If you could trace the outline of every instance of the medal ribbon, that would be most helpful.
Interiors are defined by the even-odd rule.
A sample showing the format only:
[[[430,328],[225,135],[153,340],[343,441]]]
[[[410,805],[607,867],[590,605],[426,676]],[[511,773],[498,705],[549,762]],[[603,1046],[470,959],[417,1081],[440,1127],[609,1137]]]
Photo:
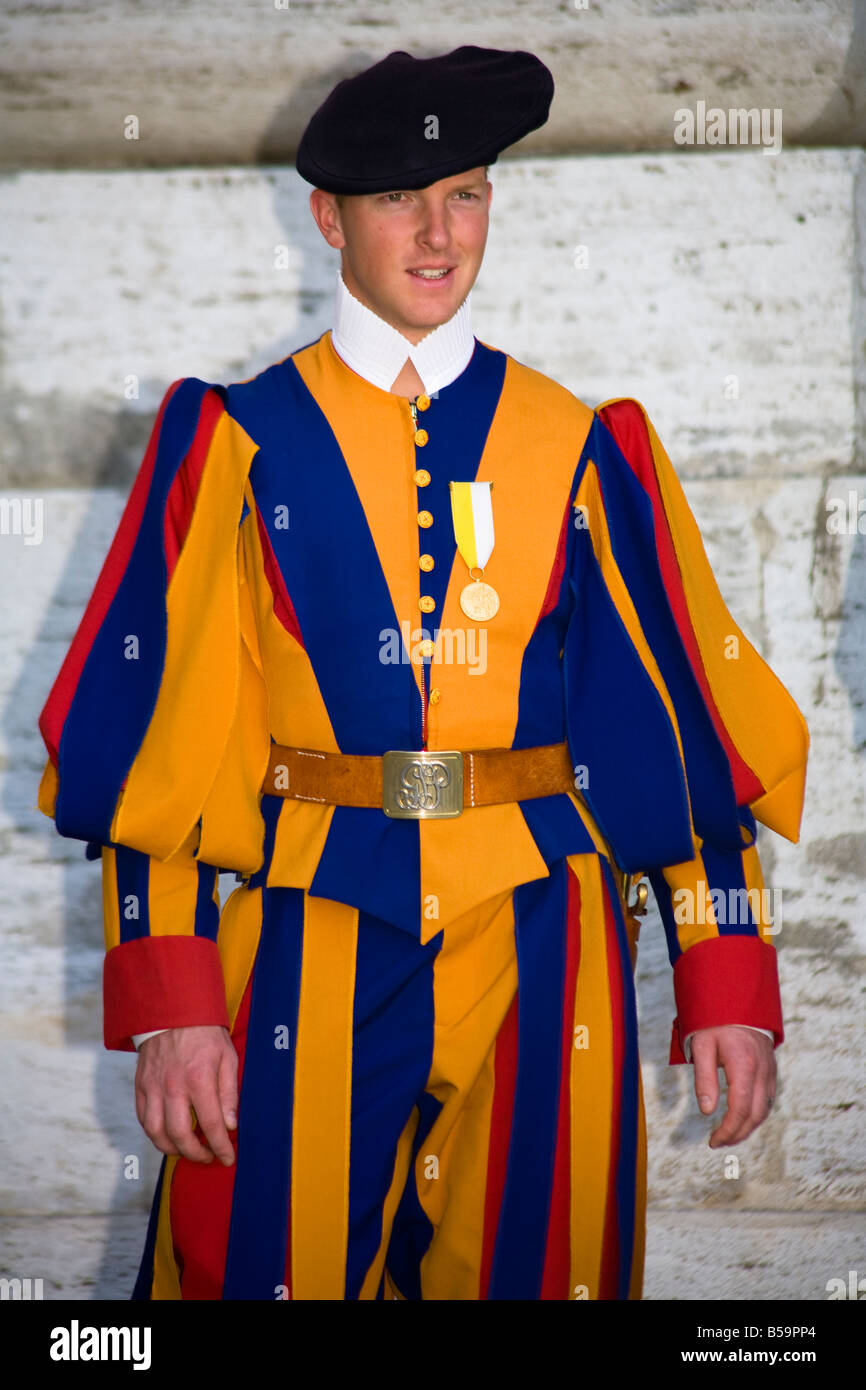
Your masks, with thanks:
[[[492,511],[491,482],[469,482],[451,481],[450,485],[452,517],[457,548],[469,569],[484,568],[488,561],[494,545],[494,532]]]

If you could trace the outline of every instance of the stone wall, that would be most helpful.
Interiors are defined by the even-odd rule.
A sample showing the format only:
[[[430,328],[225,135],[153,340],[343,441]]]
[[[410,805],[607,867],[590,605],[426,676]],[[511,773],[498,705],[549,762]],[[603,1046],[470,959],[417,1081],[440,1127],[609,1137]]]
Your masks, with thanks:
[[[560,380],[589,404],[627,394],[643,401],[683,481],[723,592],[737,619],[803,708],[813,741],[801,844],[761,833],[763,871],[784,909],[777,940],[788,1029],[775,1114],[736,1154],[740,1176],[726,1176],[727,1153],[711,1152],[691,1092],[691,1070],[666,1065],[673,996],[662,931],[654,914],[643,929],[637,974],[651,1155],[648,1297],[825,1297],[826,1280],[855,1268],[863,1237],[862,966],[866,885],[866,516],[857,528],[856,505],[866,506],[866,159],[862,144],[861,7],[840,4],[508,5],[423,8],[425,51],[471,42],[536,47],[558,76],[557,118],[515,157],[494,167],[493,227],[472,306],[477,336]],[[43,504],[39,544],[5,525],[0,541],[3,616],[0,670],[0,1033],[5,1061],[0,1130],[0,1273],[44,1278],[49,1297],[128,1297],[157,1161],[136,1123],[130,1082],[135,1059],[102,1050],[99,990],[102,954],[99,871],[34,808],[43,752],[34,724],[100,567],[164,389],[181,374],[222,382],[246,378],[328,327],[336,262],[311,223],[305,186],[288,165],[301,116],[335,76],[415,40],[421,4],[234,6],[194,2],[182,8],[23,5],[0,19],[0,35],[14,48],[18,78],[0,103],[6,173],[0,188],[0,488],[7,503]],[[784,109],[785,147],[775,156],[754,148],[676,148],[671,110],[699,101]],[[703,1254],[686,1293],[678,1270],[691,1231]],[[832,501],[853,497],[853,525],[828,526]],[[142,139],[123,142],[117,123],[138,111]]]

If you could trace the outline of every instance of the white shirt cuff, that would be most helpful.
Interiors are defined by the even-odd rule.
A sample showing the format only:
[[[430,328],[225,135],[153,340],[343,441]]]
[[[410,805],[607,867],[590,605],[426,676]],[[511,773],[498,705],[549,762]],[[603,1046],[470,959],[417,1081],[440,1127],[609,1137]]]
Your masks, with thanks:
[[[692,1062],[691,1049],[691,1040],[697,1030],[694,1030],[685,1037],[683,1044],[683,1051],[687,1061]],[[767,1037],[771,1042],[775,1041],[773,1032],[762,1028],[758,1028],[751,1025],[736,1025],[749,1028],[753,1031],[760,1033]]]
[[[144,1041],[158,1034],[170,1030],[164,1029],[159,1029],[139,1034],[131,1035],[132,1041],[137,1052]]]

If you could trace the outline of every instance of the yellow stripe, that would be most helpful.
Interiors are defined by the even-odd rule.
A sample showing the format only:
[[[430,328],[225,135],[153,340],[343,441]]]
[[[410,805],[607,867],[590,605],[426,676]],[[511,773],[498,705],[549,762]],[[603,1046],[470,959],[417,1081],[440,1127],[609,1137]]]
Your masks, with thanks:
[[[672,897],[671,908],[674,918],[679,945],[684,952],[698,942],[718,937],[719,931],[709,892],[710,887],[702,857],[698,851],[694,859],[672,865],[662,866],[661,872],[670,889]],[[679,891],[687,895],[675,902],[672,896]],[[686,920],[680,921],[678,915],[684,916]]]
[[[104,931],[106,952],[120,943],[120,926],[116,866],[116,851],[103,845],[102,852],[102,887]]]
[[[167,936],[191,936],[195,934],[195,915],[198,887],[197,863],[191,852],[197,839],[197,830],[193,829],[182,850],[165,864],[151,856],[148,866],[148,906],[149,934],[154,937]]]
[[[37,803],[38,809],[44,814],[52,818],[55,814],[58,789],[58,774],[53,762],[49,757],[46,763],[39,785]]]
[[[570,1295],[574,1300],[576,1288],[586,1286],[590,1300],[598,1298],[608,1188],[613,1096],[613,1051],[603,889],[600,863],[597,854],[568,856],[568,864],[577,876],[580,886],[580,954],[573,1020],[574,1029],[587,1029],[586,1035],[573,1033],[573,1038],[589,1045],[571,1049],[571,1225],[572,1237]]]
[[[344,1298],[348,1233],[353,1014],[358,910],[341,903],[305,895],[304,941],[295,1065],[292,1151],[292,1295],[296,1300],[340,1300]]]
[[[292,362],[325,415],[351,475],[383,572],[398,624],[409,622],[409,634],[430,623],[417,607],[420,594],[418,509],[425,505],[421,499],[424,489],[417,490],[411,482],[414,426],[408,399],[379,389],[345,366],[334,349],[328,332],[313,345],[293,355]],[[421,660],[411,662],[419,692],[423,685],[423,668]]]
[[[233,720],[218,771],[201,812],[201,839],[199,854],[206,862],[222,865],[231,863],[235,857],[258,868],[262,857],[264,827],[259,812],[259,797],[269,757],[269,692],[265,682],[258,642],[251,584],[246,581],[243,544],[240,549],[239,586],[239,615],[241,636],[237,695]]]
[[[233,1028],[255,959],[261,932],[262,908],[262,890],[239,885],[229,896],[222,909],[217,940],[224,980],[228,1013]]]
[[[479,1298],[484,1229],[484,1215],[494,1084],[495,1042],[517,990],[517,966],[514,942],[513,894],[509,891],[445,927],[443,946],[434,961],[434,1051],[426,1088],[442,1105],[416,1163],[416,1182],[420,1203],[435,1229],[435,1238],[421,1265],[423,1298],[475,1301]]]
[[[243,430],[224,414],[215,427],[188,533],[169,585],[167,596],[167,640],[162,679],[156,706],[112,823],[111,839],[166,859],[178,849],[195,824],[216,775],[235,709],[238,675],[237,529],[246,474],[256,447]],[[250,871],[257,865],[239,861],[235,853],[223,866]]]
[[[182,1300],[182,1295],[178,1268],[174,1254],[170,1218],[170,1193],[174,1172],[178,1159],[178,1155],[169,1155],[166,1160],[161,1196],[154,1255],[154,1272],[151,1296],[153,1300]]]

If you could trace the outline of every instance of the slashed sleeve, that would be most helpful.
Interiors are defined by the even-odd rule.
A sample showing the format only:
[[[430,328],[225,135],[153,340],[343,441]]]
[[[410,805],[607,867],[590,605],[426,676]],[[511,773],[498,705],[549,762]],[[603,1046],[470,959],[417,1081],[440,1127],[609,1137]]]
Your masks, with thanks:
[[[614,844],[648,845],[641,868],[650,878],[666,932],[677,1008],[669,1061],[685,1062],[682,1041],[698,1028],[736,1023],[769,1031],[778,1045],[783,1040],[772,897],[765,889],[756,842],[756,820],[792,841],[799,839],[809,741],[807,726],[794,700],[736,623],[722,598],[679,480],[644,409],[636,400],[622,399],[606,403],[597,410],[578,493],[592,547],[589,563],[610,610],[609,651],[624,645],[633,658],[633,672],[622,666],[618,681],[647,684],[648,698],[633,705],[642,713],[620,737],[625,756],[615,792],[605,783],[609,804],[598,806]],[[621,866],[635,872],[634,856]],[[677,758],[668,756],[674,738]]]
[[[172,384],[162,400],[146,451],[105,562],[38,723],[48,754],[39,790],[39,808],[54,820],[59,834],[87,841],[88,858],[101,858],[106,952],[104,972],[104,1035],[107,1048],[132,1051],[134,1034],[195,1023],[227,1023],[225,992],[216,941],[219,918],[218,869],[254,872],[262,857],[256,781],[268,737],[261,677],[246,639],[244,584],[238,542],[247,472],[256,447],[227,415],[221,390],[188,377]],[[233,837],[219,834],[229,800],[234,810]],[[229,852],[198,857],[204,840]]]

